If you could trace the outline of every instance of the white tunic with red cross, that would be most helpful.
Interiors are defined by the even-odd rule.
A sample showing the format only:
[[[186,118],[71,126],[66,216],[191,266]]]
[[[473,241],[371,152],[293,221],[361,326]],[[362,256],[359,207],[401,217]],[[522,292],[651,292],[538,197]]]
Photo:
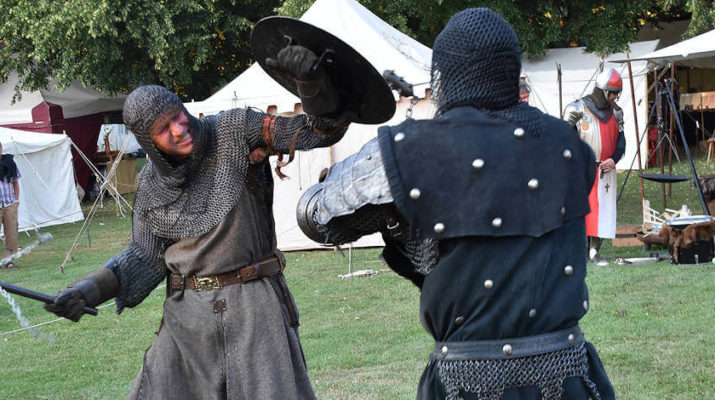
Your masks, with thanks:
[[[615,169],[603,173],[599,166],[593,186],[589,195],[589,204],[591,211],[586,217],[586,236],[605,238],[614,238],[616,229],[617,174]],[[582,140],[589,144],[593,151],[597,162],[602,162],[612,157],[616,149],[619,132],[619,125],[612,110],[605,122],[597,117],[580,99],[583,110],[583,117],[575,124],[578,130]]]

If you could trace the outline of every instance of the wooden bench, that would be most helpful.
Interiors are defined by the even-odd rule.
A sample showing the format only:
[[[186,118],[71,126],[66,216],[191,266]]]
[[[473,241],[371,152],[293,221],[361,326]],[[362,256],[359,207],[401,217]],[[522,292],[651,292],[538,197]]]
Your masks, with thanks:
[[[643,243],[637,237],[637,233],[641,231],[642,227],[639,225],[627,225],[623,226],[616,226],[616,237],[612,241],[612,245],[615,247],[641,246]]]

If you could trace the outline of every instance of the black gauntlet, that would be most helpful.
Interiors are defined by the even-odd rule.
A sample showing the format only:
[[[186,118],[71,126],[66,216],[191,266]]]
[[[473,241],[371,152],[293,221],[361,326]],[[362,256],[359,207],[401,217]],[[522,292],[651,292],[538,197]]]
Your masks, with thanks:
[[[309,114],[318,115],[329,114],[337,109],[339,101],[337,92],[325,69],[318,64],[318,57],[308,48],[297,45],[291,45],[280,50],[277,55],[277,59],[267,59],[266,64],[273,68],[281,69],[290,75],[294,80],[305,112]]]
[[[116,296],[119,291],[119,282],[111,269],[103,267],[91,272],[79,280],[71,284],[65,289],[58,292],[54,303],[48,303],[43,306],[48,311],[54,313],[59,316],[78,322],[83,314],[84,306],[93,307],[102,303]]]

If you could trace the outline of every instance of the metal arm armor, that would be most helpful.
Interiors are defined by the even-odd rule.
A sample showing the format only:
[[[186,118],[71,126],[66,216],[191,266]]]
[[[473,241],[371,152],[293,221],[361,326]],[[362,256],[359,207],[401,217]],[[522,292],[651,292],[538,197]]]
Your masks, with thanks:
[[[324,182],[314,185],[305,192],[298,203],[297,216],[298,224],[306,236],[319,243],[335,245],[354,241],[362,236],[376,232],[381,232],[391,255],[403,254],[409,262],[397,262],[400,267],[391,264],[391,268],[421,286],[421,282],[416,281],[414,273],[425,275],[431,271],[439,258],[438,241],[435,239],[412,236],[407,222],[395,207],[393,197],[389,187],[378,143],[377,138],[365,144],[359,152],[332,166]]]
[[[614,104],[613,109],[614,117],[616,121],[618,126],[619,132],[624,132],[624,113],[622,109],[618,106]]]
[[[564,110],[563,116],[563,120],[567,121],[570,124],[575,127],[579,120],[583,119],[584,108],[583,104],[579,101],[575,101],[568,104]]]
[[[336,164],[331,167],[324,182],[314,185],[303,194],[298,202],[297,213],[298,224],[306,235],[313,240],[320,243],[338,244],[357,239],[361,236],[356,232],[346,235],[341,235],[340,241],[336,235],[327,235],[325,226],[335,217],[351,215],[367,205],[376,205],[387,204],[393,201],[382,162],[377,139],[373,139],[364,145],[359,152]],[[360,230],[362,235],[375,232],[381,228],[380,224],[369,224],[375,229],[368,232],[364,229]]]
[[[324,192],[322,196],[322,201],[317,204],[316,222],[323,225],[328,223],[331,218],[351,214],[365,205],[370,204],[376,205],[389,203],[393,201],[383,164],[377,139],[375,138],[364,145],[359,152],[332,166],[324,182]]]

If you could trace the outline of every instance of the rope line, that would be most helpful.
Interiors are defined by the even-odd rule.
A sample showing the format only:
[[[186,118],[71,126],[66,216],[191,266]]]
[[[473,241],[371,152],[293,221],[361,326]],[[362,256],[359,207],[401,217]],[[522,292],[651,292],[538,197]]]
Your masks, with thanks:
[[[52,320],[25,327],[13,330],[0,333],[0,337],[3,336],[28,330],[32,330],[38,327],[48,325],[60,321],[67,320],[64,318],[58,318]],[[113,302],[107,303],[103,305],[96,307],[98,309],[102,309],[111,306],[115,304],[114,300]],[[152,292],[156,290],[165,288],[167,285],[162,285],[155,288]]]
[[[77,251],[79,239],[85,229],[95,216],[98,205],[103,208],[103,200],[105,192],[109,191],[110,194],[114,199],[117,205],[118,212],[122,217],[126,217],[126,211],[124,205],[134,212],[130,203],[120,195],[116,187],[112,184],[111,180],[116,173],[116,169],[121,159],[125,153],[125,150],[129,142],[129,136],[127,136],[119,152],[116,157],[116,160],[108,171],[106,178],[76,145],[71,141],[72,145],[89,166],[97,178],[101,183],[99,193],[88,213],[80,229],[59,268],[63,273],[65,265],[73,258],[73,254]],[[114,189],[113,191],[108,188]]]

